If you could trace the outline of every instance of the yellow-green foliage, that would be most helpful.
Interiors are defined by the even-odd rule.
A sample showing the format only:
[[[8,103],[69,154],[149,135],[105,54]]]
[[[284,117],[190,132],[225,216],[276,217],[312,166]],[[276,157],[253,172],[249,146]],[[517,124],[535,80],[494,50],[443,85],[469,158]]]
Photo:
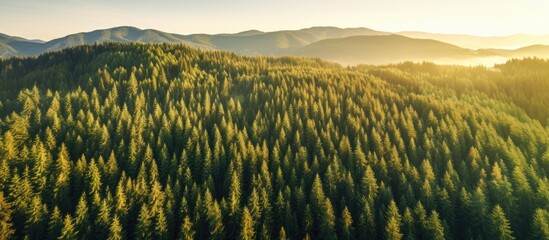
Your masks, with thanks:
[[[19,238],[64,235],[78,238],[213,239],[254,238],[345,238],[354,239],[385,238],[435,238],[472,239],[493,237],[495,233],[518,239],[530,239],[548,232],[543,217],[549,208],[549,131],[537,120],[546,116],[536,104],[544,105],[546,62],[538,60],[512,61],[495,69],[435,66],[431,64],[405,64],[381,67],[367,66],[348,68],[314,59],[246,57],[224,52],[206,52],[175,45],[106,44],[77,47],[33,58],[0,60],[0,189],[10,210],[0,221],[6,234]],[[535,99],[534,109],[527,109],[524,95]],[[538,83],[538,87],[522,85],[513,80]]]

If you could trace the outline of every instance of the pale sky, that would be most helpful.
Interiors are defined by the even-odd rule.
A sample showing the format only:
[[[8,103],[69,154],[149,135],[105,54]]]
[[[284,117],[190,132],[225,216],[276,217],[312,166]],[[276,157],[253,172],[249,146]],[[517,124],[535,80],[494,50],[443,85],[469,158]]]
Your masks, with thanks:
[[[508,35],[520,33],[537,34],[549,34],[549,0],[274,0],[134,0],[0,0],[0,33],[32,39],[50,40],[73,33],[122,26],[134,26],[140,28],[150,28],[172,33],[188,34],[193,33],[231,33],[254,29],[265,31],[300,29],[314,26],[365,27],[383,31],[405,31],[409,30],[442,33],[457,33],[481,35]]]

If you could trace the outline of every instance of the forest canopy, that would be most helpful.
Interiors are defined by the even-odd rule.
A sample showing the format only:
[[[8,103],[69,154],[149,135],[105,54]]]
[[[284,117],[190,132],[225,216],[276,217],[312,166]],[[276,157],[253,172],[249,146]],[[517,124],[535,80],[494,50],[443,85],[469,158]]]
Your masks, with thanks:
[[[345,67],[316,59],[288,57],[248,57],[220,51],[200,51],[179,44],[107,44],[76,47],[31,58],[0,59],[0,239],[377,239],[549,239],[549,95],[549,61],[537,59],[513,60],[493,68],[478,67],[440,66],[428,63],[404,63],[395,65]]]

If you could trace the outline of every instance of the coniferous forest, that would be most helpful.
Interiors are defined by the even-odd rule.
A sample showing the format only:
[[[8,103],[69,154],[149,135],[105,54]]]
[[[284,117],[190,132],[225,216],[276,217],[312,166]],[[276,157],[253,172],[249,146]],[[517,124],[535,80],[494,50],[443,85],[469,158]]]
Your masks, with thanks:
[[[493,68],[479,67],[442,66],[427,63],[405,63],[393,65],[344,67],[316,59],[289,57],[247,57],[225,52],[196,50],[180,45],[108,44],[71,48],[30,58],[0,59],[0,239],[401,239],[549,239],[549,61],[537,59],[512,60]]]

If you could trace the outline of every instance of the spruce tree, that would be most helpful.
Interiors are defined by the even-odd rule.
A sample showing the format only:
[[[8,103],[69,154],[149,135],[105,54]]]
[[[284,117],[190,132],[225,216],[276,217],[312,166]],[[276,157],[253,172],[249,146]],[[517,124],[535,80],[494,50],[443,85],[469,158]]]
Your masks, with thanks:
[[[11,208],[11,204],[5,200],[3,192],[0,191],[0,239],[11,239],[11,237],[15,232],[14,228],[13,227],[11,216],[12,212],[10,208]]]
[[[281,227],[281,228],[278,234],[278,239],[281,240],[286,240],[288,239],[284,227]]]
[[[403,234],[402,234],[400,229],[401,221],[401,217],[395,202],[391,201],[386,214],[387,221],[385,225],[385,237],[386,239],[395,240],[399,240],[402,238]]]
[[[342,239],[352,239],[353,237],[353,220],[351,214],[348,209],[349,208],[345,207],[342,212],[339,222],[340,228],[340,234],[339,238]]]
[[[542,209],[537,209],[533,217],[533,225],[532,234],[535,239],[549,239],[549,214],[546,210]]]
[[[441,222],[439,216],[437,212],[433,210],[430,215],[427,224],[427,230],[426,235],[429,239],[438,240],[445,240],[444,227]]]
[[[65,219],[64,220],[63,227],[61,230],[60,236],[57,238],[60,240],[67,240],[76,239],[77,237],[77,232],[73,223],[73,221],[70,215],[66,215]]]
[[[59,210],[59,209],[55,206],[50,216],[49,222],[48,225],[48,239],[56,239],[61,236],[61,231],[64,226],[62,225],[64,224],[63,219]]]
[[[123,230],[118,217],[119,216],[115,215],[112,220],[112,222],[109,229],[109,234],[107,239],[110,240],[121,240],[125,239],[123,232]]]
[[[135,232],[136,239],[151,239],[152,237],[153,232],[151,231],[153,223],[151,218],[150,213],[146,205],[143,205],[140,211],[138,216],[138,220],[136,226],[136,234]]]
[[[490,234],[494,239],[511,240],[515,239],[513,236],[513,232],[512,232],[510,224],[505,215],[502,209],[499,205],[496,205],[493,209],[491,214],[490,215]]]
[[[247,240],[253,240],[255,235],[254,224],[254,222],[250,213],[247,207],[244,207],[241,220],[240,229],[240,239]]]
[[[188,240],[190,240],[194,239],[195,235],[195,231],[193,229],[193,224],[189,216],[185,216],[182,223],[180,237],[179,235],[179,239]]]

